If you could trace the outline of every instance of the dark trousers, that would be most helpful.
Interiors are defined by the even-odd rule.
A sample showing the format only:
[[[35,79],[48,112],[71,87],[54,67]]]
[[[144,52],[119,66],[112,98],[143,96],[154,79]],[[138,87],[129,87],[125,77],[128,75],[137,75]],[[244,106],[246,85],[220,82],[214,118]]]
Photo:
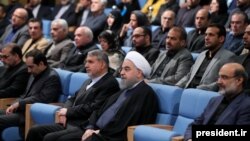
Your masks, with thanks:
[[[75,140],[80,141],[84,131],[78,127],[69,125],[68,124],[66,128],[59,124],[54,124],[50,125],[36,125],[31,128],[28,133],[26,141],[70,141]]]
[[[24,134],[24,118],[23,114],[15,113],[7,115],[6,115],[4,110],[0,110],[0,135],[1,135],[3,130],[9,127],[15,126],[19,126],[21,130],[20,129],[21,133],[21,136],[25,135]],[[0,136],[0,141],[2,141],[2,139]]]

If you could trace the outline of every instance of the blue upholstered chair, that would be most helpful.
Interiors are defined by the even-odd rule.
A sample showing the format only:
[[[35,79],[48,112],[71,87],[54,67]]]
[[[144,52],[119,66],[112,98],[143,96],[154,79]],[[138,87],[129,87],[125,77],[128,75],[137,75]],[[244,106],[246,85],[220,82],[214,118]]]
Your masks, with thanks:
[[[199,55],[199,53],[194,53],[192,52],[191,54],[193,58],[194,61],[196,61],[196,60]]]
[[[211,98],[215,96],[218,96],[219,94],[215,92],[208,91],[196,89],[185,89],[182,94],[179,109],[179,113],[176,121],[172,129],[173,130],[168,130],[142,125],[135,128],[134,135],[134,140],[137,141],[164,141],[179,140],[183,140],[183,136],[188,125],[197,117],[202,113]]]
[[[42,21],[43,27],[43,34],[46,39],[51,39],[50,30],[51,26],[51,22],[53,21],[43,19]]]
[[[123,46],[121,47],[124,52],[127,53],[133,48],[128,46],[127,46]]]
[[[178,114],[179,108],[180,99],[182,94],[183,89],[179,88],[180,87],[166,85],[158,84],[154,84],[150,83],[149,85],[152,87],[156,94],[159,102],[159,109],[155,123],[156,126],[158,127],[162,125],[173,125],[175,122]],[[137,126],[131,126],[129,127],[128,128],[128,140],[133,140],[133,132],[136,127]]]

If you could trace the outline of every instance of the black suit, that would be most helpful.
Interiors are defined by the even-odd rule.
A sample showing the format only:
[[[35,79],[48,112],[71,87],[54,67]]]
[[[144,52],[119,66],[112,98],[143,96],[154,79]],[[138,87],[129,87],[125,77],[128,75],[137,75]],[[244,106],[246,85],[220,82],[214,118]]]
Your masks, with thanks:
[[[25,122],[24,116],[25,112],[25,108],[26,104],[31,104],[37,102],[47,103],[54,102],[58,99],[59,95],[61,92],[61,86],[59,77],[56,71],[53,70],[49,68],[45,70],[37,76],[35,77],[32,75],[29,80],[28,84],[25,91],[22,96],[18,99],[15,101],[19,103],[19,105],[18,109],[14,113],[7,115],[6,116],[5,111],[0,111],[0,135],[4,129],[11,126],[18,126],[23,127]]]
[[[50,7],[42,5],[40,5],[40,7],[38,11],[37,16],[35,17],[32,12],[32,9],[27,9],[30,15],[35,18],[39,19],[43,20],[41,19],[51,20],[52,18],[52,14],[51,16],[52,11]]]
[[[156,116],[158,109],[158,102],[154,90],[143,81],[127,92],[125,93],[129,93],[130,96],[123,102],[117,110],[118,110],[114,116],[108,124],[103,128],[97,128],[96,124],[100,116],[110,107],[116,102],[119,97],[125,91],[120,91],[115,94],[107,100],[100,110],[93,112],[90,117],[87,123],[85,123],[81,128],[74,128],[70,131],[56,139],[56,141],[77,141],[81,140],[81,138],[86,129],[101,130],[99,135],[107,141],[127,141],[127,128],[128,126],[144,124],[151,124],[155,122]],[[93,141],[101,141],[97,139]],[[45,141],[50,141],[49,139]]]
[[[4,67],[2,71],[0,71],[0,98],[6,98],[15,97],[19,97],[24,91],[26,87],[28,80],[29,76],[26,65],[22,62],[19,63],[19,64],[14,67],[8,68],[10,69],[5,68]]]
[[[0,28],[1,26],[0,31],[0,36],[3,35],[4,31],[5,33],[5,28],[10,24],[9,20],[6,19],[8,18],[4,18],[4,19],[0,21]]]
[[[65,14],[64,12],[60,18],[63,19],[65,19],[67,22],[69,26],[75,26],[76,24],[76,18],[75,13],[74,9],[75,11],[75,6],[74,4],[70,4],[70,6],[65,12]],[[62,5],[56,5],[54,9],[52,14],[52,18],[54,18],[58,13],[62,7]]]
[[[86,121],[94,110],[100,109],[100,108],[106,99],[116,92],[119,91],[119,86],[117,80],[109,73],[105,75],[91,87],[87,90],[86,89],[87,85],[90,84],[91,80],[90,79],[86,81],[85,82],[80,89],[76,94],[76,95],[68,99],[64,105],[67,109],[67,115],[66,113],[67,121],[67,127],[65,128],[62,126],[58,124],[50,125],[39,125],[32,128],[31,129],[27,137],[27,141],[31,141],[35,140],[38,141],[42,141],[44,136],[46,137],[44,138],[59,138],[57,137],[63,135],[70,130],[72,126],[77,126],[78,128],[80,124]]]

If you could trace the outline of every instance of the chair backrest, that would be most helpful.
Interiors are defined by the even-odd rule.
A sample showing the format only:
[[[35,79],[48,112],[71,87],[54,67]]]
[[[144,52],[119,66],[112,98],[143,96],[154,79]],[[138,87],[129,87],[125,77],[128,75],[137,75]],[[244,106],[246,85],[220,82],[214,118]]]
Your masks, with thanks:
[[[181,135],[184,135],[186,129],[189,124],[204,111],[205,108],[211,98],[219,95],[219,93],[210,91],[208,91],[197,89],[189,88],[191,89],[184,89],[181,98],[179,110],[179,114],[176,121],[174,125],[173,131],[174,131]]]
[[[165,124],[172,125],[174,124],[178,114],[179,109],[179,105],[183,89],[179,88],[180,87],[166,85],[158,84],[154,84],[150,83],[149,85],[152,87],[156,94],[159,102],[159,111],[157,115],[156,124]]]
[[[194,61],[196,61],[196,60],[199,55],[199,53],[194,53],[192,52],[191,54],[193,58]]]
[[[50,39],[51,38],[50,31],[51,26],[51,22],[52,21],[43,19],[42,21],[43,27],[43,34],[45,38]]]
[[[71,96],[74,95],[77,90],[79,90],[83,83],[88,79],[89,79],[89,76],[85,73],[75,72],[77,73],[73,73],[70,80],[69,87],[69,95],[67,96]]]
[[[127,53],[133,48],[128,46],[127,46],[123,46],[121,47],[124,52]]]
[[[140,0],[138,1],[139,3],[140,8],[143,8],[147,1],[148,0]]]
[[[55,69],[56,71],[59,75],[62,89],[62,93],[59,97],[58,103],[59,102],[64,102],[66,96],[67,97],[69,93],[69,85],[71,77],[71,75],[74,73],[69,71],[59,69]]]

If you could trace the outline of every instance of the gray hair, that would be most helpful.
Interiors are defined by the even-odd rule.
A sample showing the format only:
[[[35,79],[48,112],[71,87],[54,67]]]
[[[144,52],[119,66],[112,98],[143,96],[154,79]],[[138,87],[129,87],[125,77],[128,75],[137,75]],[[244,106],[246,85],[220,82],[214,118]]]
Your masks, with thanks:
[[[95,50],[93,50],[88,52],[88,56],[96,56],[97,58],[97,60],[105,62],[106,65],[108,69],[109,67],[109,60],[107,55],[104,51],[97,49]]]
[[[91,29],[89,27],[85,26],[81,26],[80,28],[82,28],[84,33],[84,36],[85,34],[88,38],[89,36],[89,38],[92,42],[93,38],[93,33]]]
[[[67,34],[68,32],[68,24],[66,20],[62,19],[57,19],[53,20],[51,24],[58,24],[62,26],[60,27],[62,27],[64,31],[66,31]]]

